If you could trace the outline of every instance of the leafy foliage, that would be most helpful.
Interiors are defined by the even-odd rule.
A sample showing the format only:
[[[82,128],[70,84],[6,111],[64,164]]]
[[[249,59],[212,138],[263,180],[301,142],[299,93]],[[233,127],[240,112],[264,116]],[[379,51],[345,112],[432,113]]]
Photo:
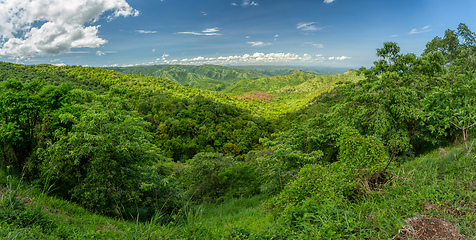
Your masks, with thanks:
[[[153,164],[167,159],[162,157],[154,145],[147,140],[152,137],[143,129],[147,126],[144,121],[127,111],[122,110],[120,106],[112,104],[105,105],[98,102],[91,102],[79,119],[73,119],[74,123],[70,132],[56,131],[55,142],[51,142],[43,149],[39,149],[39,155],[42,167],[41,172],[47,179],[51,179],[61,193],[67,193],[75,200],[88,208],[111,214],[120,214],[122,206],[139,201],[140,166]]]
[[[428,125],[432,131],[436,132],[440,135],[444,135],[448,133],[444,131],[452,126],[460,130],[467,150],[468,148],[467,141],[470,128],[476,124],[476,108],[475,104],[476,90],[476,74],[469,72],[467,74],[459,76],[456,81],[456,84],[452,84],[447,88],[439,87],[435,88],[432,93],[425,98],[425,114],[424,118],[427,119]]]
[[[180,178],[182,183],[186,188],[186,197],[190,199],[208,201],[215,199],[225,194],[226,188],[225,183],[229,180],[223,180],[225,178],[222,174],[222,182],[218,176],[227,169],[233,167],[237,164],[231,157],[226,157],[219,153],[211,153],[203,152],[205,153],[200,153],[194,156],[180,172]]]
[[[219,91],[224,86],[238,80],[259,77],[263,77],[268,75],[249,69],[246,69],[227,67],[215,65],[187,66],[188,65],[156,65],[152,66],[124,67],[117,67],[105,68],[128,74],[134,74],[145,75],[169,79],[183,85],[206,90]],[[220,86],[218,89],[211,88],[210,83],[214,83]]]

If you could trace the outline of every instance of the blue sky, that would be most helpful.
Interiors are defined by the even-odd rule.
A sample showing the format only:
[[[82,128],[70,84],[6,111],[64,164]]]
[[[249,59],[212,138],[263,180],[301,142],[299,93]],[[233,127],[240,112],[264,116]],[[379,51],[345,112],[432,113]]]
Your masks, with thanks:
[[[404,52],[421,53],[426,43],[436,36],[443,36],[446,29],[456,29],[460,22],[466,23],[472,31],[476,31],[476,0],[276,0],[63,0],[0,0],[0,61],[30,64],[44,63],[62,65],[107,66],[128,66],[152,64],[209,64],[232,65],[291,65],[310,66],[369,67],[376,59],[375,50],[388,41],[397,42]]]

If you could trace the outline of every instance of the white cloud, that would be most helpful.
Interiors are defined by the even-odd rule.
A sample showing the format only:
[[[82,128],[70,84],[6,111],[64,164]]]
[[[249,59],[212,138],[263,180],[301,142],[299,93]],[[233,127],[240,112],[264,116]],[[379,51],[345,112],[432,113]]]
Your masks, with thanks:
[[[244,1],[240,4],[242,7],[255,6],[259,6],[259,3],[254,1],[247,0],[242,0]],[[236,3],[231,3],[232,6],[238,6],[238,4]]]
[[[325,1],[323,2],[328,4],[334,2],[334,0],[323,0]]]
[[[223,35],[217,32],[219,32],[219,28],[217,27],[214,28],[208,28],[200,32],[178,32],[175,34],[186,34],[190,35],[207,36],[214,36]]]
[[[329,64],[335,64],[336,60],[340,61],[352,58],[347,56],[335,57],[326,57],[321,54],[316,55],[304,54],[300,55],[291,53],[269,53],[255,52],[254,54],[232,55],[228,56],[208,57],[200,56],[191,58],[175,59],[158,58],[153,62],[147,62],[124,65],[121,66],[157,65],[158,64],[171,64],[194,65],[212,64],[217,65],[250,65],[273,64],[279,65],[282,64],[295,64],[312,65],[324,63],[324,65],[327,60]],[[114,64],[115,65],[103,66],[105,67],[118,66],[120,65]],[[167,56],[169,54],[163,54]]]
[[[96,48],[106,43],[107,41],[98,37],[98,30],[101,25],[93,25],[105,12],[109,13],[108,21],[118,17],[138,16],[139,12],[135,10],[124,0],[77,0],[73,1],[55,0],[8,0],[6,1],[0,1],[0,56],[5,56],[19,58],[26,58],[37,55],[45,56],[50,55],[55,55],[68,52],[73,48]]]
[[[136,30],[136,32],[143,34],[153,34],[157,33],[157,31],[153,31],[143,30]]]
[[[400,35],[391,35],[391,37],[398,37]]]
[[[98,50],[96,53],[97,56],[101,56],[106,54],[117,53],[116,51],[102,51]]]
[[[269,53],[267,54],[263,53],[257,52],[253,54],[236,55],[213,57],[205,57],[201,56],[189,59],[189,58],[178,60],[164,60],[159,63],[166,64],[172,64],[177,63],[191,65],[211,64],[224,65],[237,65],[260,64],[269,64],[292,63],[301,64],[321,62],[325,60],[321,55],[313,56],[306,54],[301,55],[297,54],[289,53]]]
[[[202,31],[204,33],[214,33],[219,32],[219,28],[217,27],[213,28],[209,28]]]
[[[417,34],[431,31],[430,26],[426,26],[420,29],[413,29],[409,32],[407,33],[410,34]]]
[[[252,46],[250,47],[259,47],[268,46],[272,44],[273,43],[266,43],[259,41],[261,42],[246,42]]]
[[[171,55],[168,55],[170,54],[164,53],[161,58],[163,60],[164,60]]]
[[[296,27],[298,30],[307,31],[315,31],[320,30],[323,28],[319,28],[315,26],[315,22],[301,22],[303,23],[298,23],[296,26]]]
[[[203,11],[200,13],[204,16],[207,16],[208,14],[208,13]]]
[[[313,47],[320,48],[324,48],[324,45],[319,43],[306,42],[305,44],[315,46]]]
[[[328,60],[337,60],[341,61],[344,60],[349,59],[352,57],[345,56],[341,56],[339,57],[329,57]]]

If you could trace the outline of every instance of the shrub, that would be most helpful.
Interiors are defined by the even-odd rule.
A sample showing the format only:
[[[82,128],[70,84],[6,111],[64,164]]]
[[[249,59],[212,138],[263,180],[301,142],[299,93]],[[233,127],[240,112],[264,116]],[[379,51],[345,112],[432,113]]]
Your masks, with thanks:
[[[205,153],[197,153],[192,159],[187,162],[187,166],[180,170],[180,179],[182,184],[186,189],[185,195],[188,199],[207,201],[220,197],[226,193],[226,187],[222,184],[220,182],[218,175],[226,169],[234,166],[237,164],[232,157],[226,157],[219,153],[211,153],[207,152]]]
[[[218,174],[219,182],[222,186],[226,188],[226,195],[230,197],[248,197],[258,193],[259,191],[259,183],[256,176],[255,168],[249,165],[238,164],[235,166],[224,169],[221,173]]]

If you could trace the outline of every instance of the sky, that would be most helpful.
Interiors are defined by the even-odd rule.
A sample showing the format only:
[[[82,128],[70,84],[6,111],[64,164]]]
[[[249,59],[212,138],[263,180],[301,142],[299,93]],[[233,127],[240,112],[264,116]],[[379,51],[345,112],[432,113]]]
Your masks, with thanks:
[[[362,66],[369,67],[377,60],[376,49],[382,47],[384,42],[396,42],[404,53],[410,52],[420,55],[426,44],[436,36],[443,36],[446,29],[456,29],[459,23],[465,23],[472,31],[476,31],[476,0],[67,0],[0,0],[0,61],[27,64],[79,65],[88,66],[128,66],[162,64],[192,64],[247,65],[327,66],[357,68]]]

